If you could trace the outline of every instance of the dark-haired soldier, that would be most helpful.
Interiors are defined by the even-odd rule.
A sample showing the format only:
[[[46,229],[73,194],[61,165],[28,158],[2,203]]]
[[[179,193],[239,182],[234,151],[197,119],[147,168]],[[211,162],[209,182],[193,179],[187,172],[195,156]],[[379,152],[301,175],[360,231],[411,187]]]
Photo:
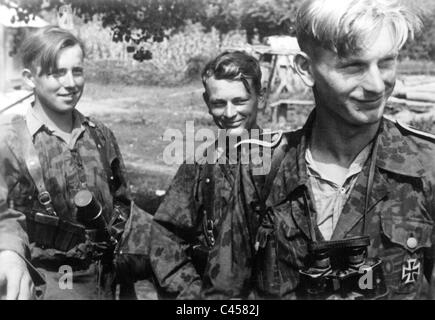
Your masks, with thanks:
[[[218,297],[237,298],[247,295],[249,283],[238,279],[249,279],[251,272],[251,260],[255,236],[253,232],[256,223],[250,208],[243,206],[243,200],[251,198],[256,188],[250,181],[248,165],[237,161],[231,164],[229,160],[229,151],[235,145],[227,145],[226,150],[219,150],[214,143],[203,158],[196,159],[195,164],[182,164],[176,174],[163,202],[155,214],[151,234],[151,261],[153,270],[166,297],[174,297],[182,299],[214,298]],[[241,52],[228,52],[220,55],[208,64],[203,71],[202,78],[205,90],[204,99],[215,122],[220,129],[225,129],[228,136],[241,137],[243,133],[258,128],[256,121],[258,104],[262,98],[261,73],[258,61],[249,55]],[[245,193],[239,192],[241,185],[245,185]]]

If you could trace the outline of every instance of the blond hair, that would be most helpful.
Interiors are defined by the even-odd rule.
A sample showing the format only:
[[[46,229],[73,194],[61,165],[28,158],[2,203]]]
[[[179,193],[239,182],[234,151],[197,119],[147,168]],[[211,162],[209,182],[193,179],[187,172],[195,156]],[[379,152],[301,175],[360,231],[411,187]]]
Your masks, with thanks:
[[[20,48],[22,62],[24,67],[29,69],[35,72],[39,66],[40,68],[39,76],[50,73],[57,68],[57,58],[60,51],[65,48],[79,45],[82,50],[84,57],[85,51],[83,42],[70,32],[57,26],[52,26],[52,25],[40,29],[29,35],[25,40]]]
[[[314,47],[319,46],[337,53],[340,57],[356,53],[364,48],[363,45],[370,46],[370,39],[374,39],[383,27],[389,27],[398,51],[405,44],[408,38],[413,38],[415,33],[421,29],[421,21],[417,14],[408,7],[395,0],[307,0],[300,7],[297,15],[296,26],[297,39],[302,50],[309,54],[315,54]]]

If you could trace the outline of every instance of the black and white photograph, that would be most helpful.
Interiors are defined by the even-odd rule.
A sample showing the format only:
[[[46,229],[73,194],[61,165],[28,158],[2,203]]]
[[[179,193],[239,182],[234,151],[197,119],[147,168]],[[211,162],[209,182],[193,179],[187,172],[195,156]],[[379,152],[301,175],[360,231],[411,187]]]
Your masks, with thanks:
[[[167,300],[166,314],[173,318],[220,318],[242,316],[262,319],[274,310],[263,303],[267,300],[435,300],[435,200],[435,0],[0,0],[0,300],[63,300]]]

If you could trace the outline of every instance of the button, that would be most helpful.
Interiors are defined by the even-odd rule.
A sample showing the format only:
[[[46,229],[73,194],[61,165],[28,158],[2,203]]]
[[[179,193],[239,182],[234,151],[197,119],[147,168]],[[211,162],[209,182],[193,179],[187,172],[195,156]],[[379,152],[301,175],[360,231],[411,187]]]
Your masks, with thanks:
[[[418,243],[416,238],[412,237],[408,238],[408,239],[406,243],[408,247],[408,248],[412,249],[416,248]]]

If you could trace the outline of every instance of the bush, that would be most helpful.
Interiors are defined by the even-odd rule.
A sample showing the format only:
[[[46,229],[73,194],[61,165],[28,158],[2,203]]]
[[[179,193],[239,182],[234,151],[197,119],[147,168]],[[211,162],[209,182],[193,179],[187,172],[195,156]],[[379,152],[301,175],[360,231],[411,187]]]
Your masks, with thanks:
[[[240,32],[232,32],[226,35],[221,35],[215,28],[207,33],[201,24],[188,23],[182,31],[161,42],[147,43],[143,48],[152,52],[153,59],[142,62],[135,61],[127,51],[125,45],[120,43],[113,43],[110,39],[110,31],[103,29],[95,21],[91,24],[85,24],[80,29],[80,35],[87,48],[86,72],[88,80],[103,84],[116,83],[122,82],[129,85],[174,85],[200,79],[200,72],[209,59],[227,48],[245,46],[246,36]]]

